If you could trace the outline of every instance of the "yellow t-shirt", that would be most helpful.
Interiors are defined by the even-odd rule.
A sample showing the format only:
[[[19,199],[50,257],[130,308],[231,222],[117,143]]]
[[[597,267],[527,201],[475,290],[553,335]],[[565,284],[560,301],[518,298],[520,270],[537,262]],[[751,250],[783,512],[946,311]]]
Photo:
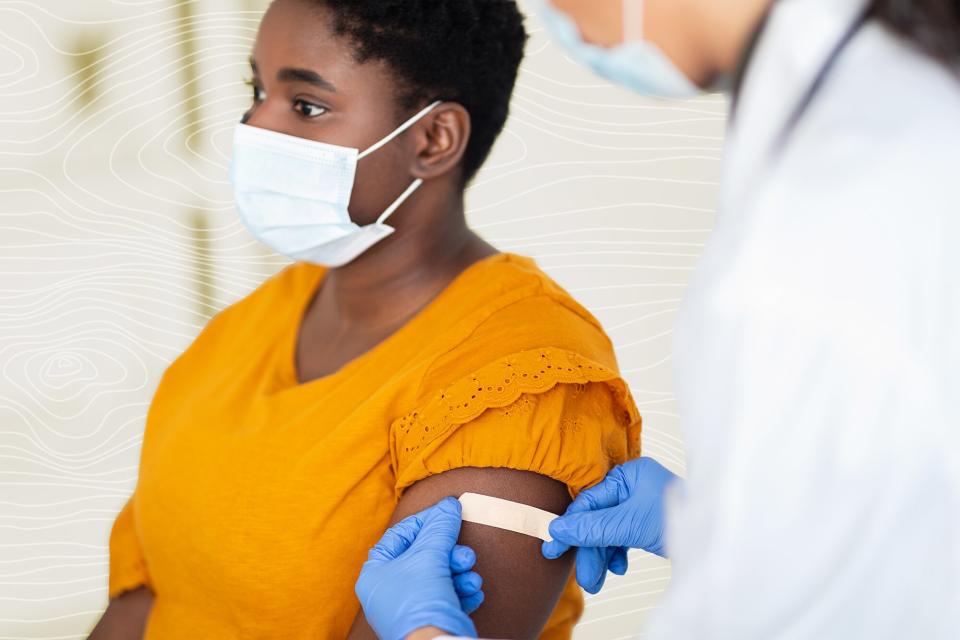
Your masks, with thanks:
[[[640,419],[625,383],[620,379],[611,343],[595,319],[526,258],[505,254],[484,259],[464,271],[426,308],[391,337],[329,376],[298,385],[294,364],[298,323],[325,270],[303,263],[286,268],[241,301],[218,314],[163,376],[149,410],[136,491],[114,524],[110,542],[110,596],[147,584],[156,595],[145,638],[344,638],[360,608],[353,587],[368,550],[383,533],[403,489],[428,476],[459,467],[503,467],[536,472],[566,483],[572,495],[602,479],[611,466],[639,454]],[[572,578],[542,637],[568,639],[584,604]]]

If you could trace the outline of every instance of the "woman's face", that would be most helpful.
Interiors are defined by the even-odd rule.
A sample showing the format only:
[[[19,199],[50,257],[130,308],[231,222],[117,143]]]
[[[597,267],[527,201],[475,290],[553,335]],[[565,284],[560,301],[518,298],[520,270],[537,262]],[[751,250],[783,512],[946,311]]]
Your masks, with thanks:
[[[333,34],[331,17],[327,11],[302,0],[276,0],[267,11],[261,23],[251,60],[253,77],[253,104],[244,117],[245,124],[302,138],[364,150],[390,133],[399,125],[396,98],[396,85],[386,64],[376,60],[358,64],[349,41]],[[410,167],[417,153],[402,135],[359,162],[349,210],[353,221],[362,225],[372,223],[412,182]]]

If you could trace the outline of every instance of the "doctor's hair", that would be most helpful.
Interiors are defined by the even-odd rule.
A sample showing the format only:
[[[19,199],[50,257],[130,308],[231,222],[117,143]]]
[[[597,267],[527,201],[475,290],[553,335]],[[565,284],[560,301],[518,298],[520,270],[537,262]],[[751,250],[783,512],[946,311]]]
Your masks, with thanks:
[[[960,76],[960,0],[872,0],[870,11],[871,16],[929,56],[945,64]]]
[[[355,48],[354,58],[361,63],[371,60],[383,61],[396,74],[394,81],[398,89],[398,123],[408,118],[415,110],[435,100],[455,102],[466,108],[471,120],[471,133],[463,158],[464,183],[469,181],[484,163],[505,124],[527,37],[522,16],[515,0],[308,0],[314,5],[330,12],[334,34],[347,38]]]

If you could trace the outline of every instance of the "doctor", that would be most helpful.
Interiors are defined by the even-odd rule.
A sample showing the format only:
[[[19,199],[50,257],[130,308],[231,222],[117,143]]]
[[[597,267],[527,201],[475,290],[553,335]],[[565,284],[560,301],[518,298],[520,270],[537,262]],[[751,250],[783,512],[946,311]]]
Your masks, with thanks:
[[[608,78],[645,94],[683,99],[720,84],[732,85],[732,109],[717,220],[676,325],[675,386],[687,445],[688,477],[682,484],[648,458],[619,467],[606,482],[580,496],[550,528],[557,542],[543,545],[548,558],[578,546],[578,581],[589,590],[599,589],[605,570],[625,571],[624,545],[663,553],[661,505],[666,493],[666,546],[673,560],[673,580],[647,632],[655,638],[872,638],[956,638],[960,622],[960,0],[624,0],[551,0],[541,14],[573,56]],[[356,587],[368,619],[385,639],[474,634],[467,612],[482,599],[480,581],[455,545],[460,520],[457,502],[449,499],[389,531],[372,554]]]

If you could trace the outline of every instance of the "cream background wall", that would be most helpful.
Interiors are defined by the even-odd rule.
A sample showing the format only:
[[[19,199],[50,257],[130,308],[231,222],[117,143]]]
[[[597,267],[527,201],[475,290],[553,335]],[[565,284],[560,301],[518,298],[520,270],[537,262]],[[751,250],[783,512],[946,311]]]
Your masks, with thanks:
[[[216,311],[239,299],[286,263],[253,241],[236,219],[226,175],[233,126],[247,107],[246,63],[265,0],[38,0],[0,0],[0,638],[83,638],[105,605],[108,534],[113,518],[134,486],[145,412],[160,375]],[[726,104],[719,96],[672,104],[643,100],[598,80],[563,56],[531,14],[531,39],[508,126],[489,163],[468,192],[471,224],[502,249],[531,255],[601,319],[616,343],[620,363],[645,417],[644,451],[682,475],[685,461],[670,379],[671,325],[688,277],[713,222]],[[635,634],[670,579],[668,562],[635,552],[628,576],[611,579],[601,595],[589,598],[577,639],[614,640]]]

